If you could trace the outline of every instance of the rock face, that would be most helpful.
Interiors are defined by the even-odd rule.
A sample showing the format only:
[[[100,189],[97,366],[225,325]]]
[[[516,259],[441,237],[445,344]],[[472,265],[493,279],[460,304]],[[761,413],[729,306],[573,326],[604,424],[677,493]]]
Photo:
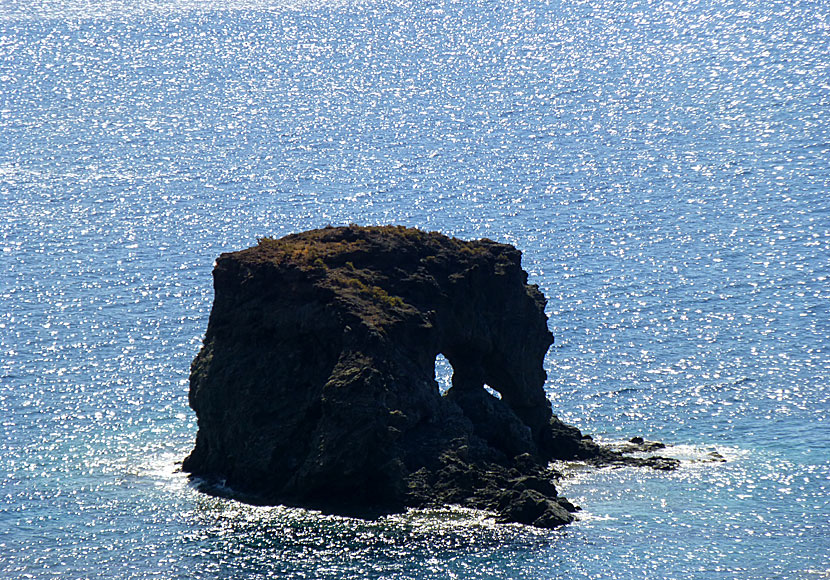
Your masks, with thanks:
[[[203,346],[191,367],[190,403],[198,417],[197,443],[182,468],[203,480],[208,489],[254,503],[297,505],[356,515],[385,513],[405,508],[452,504],[494,510],[502,520],[552,527],[571,521],[573,506],[557,494],[546,467],[551,459],[617,457],[554,417],[544,391],[543,357],[553,341],[544,312],[545,299],[520,266],[521,253],[512,246],[485,240],[468,242],[405,227],[347,227],[316,230],[277,239],[262,239],[256,247],[220,256],[214,270],[215,300]],[[434,365],[438,354],[443,354],[453,367],[452,387],[442,396],[436,383]],[[500,399],[484,389],[486,384],[500,394]]]

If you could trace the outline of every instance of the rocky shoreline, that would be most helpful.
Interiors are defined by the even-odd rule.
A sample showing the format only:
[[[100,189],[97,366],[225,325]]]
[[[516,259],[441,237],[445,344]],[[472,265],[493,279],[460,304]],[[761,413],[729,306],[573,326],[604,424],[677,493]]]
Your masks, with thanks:
[[[214,270],[215,299],[203,345],[191,368],[189,401],[199,420],[195,448],[182,464],[184,470],[200,478],[206,491],[232,496],[250,503],[293,505],[368,517],[412,507],[462,506],[493,511],[499,520],[551,528],[571,522],[576,507],[556,492],[551,460],[580,460],[596,465],[630,465],[674,470],[677,460],[659,457],[631,457],[630,452],[656,450],[636,438],[626,450],[602,446],[555,417],[544,391],[543,357],[553,341],[544,311],[546,300],[521,267],[521,253],[512,246],[487,240],[465,241],[406,227],[346,227],[314,230],[277,239],[261,239],[256,247],[220,256]],[[433,365],[441,353],[453,367],[452,387],[440,395]]]

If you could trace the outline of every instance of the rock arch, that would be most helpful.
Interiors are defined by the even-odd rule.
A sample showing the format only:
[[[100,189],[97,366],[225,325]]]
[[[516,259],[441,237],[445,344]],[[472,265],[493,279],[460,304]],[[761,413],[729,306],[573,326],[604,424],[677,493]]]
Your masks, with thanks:
[[[553,339],[548,329],[544,297],[521,268],[521,254],[515,247],[486,240],[468,242],[404,227],[349,227],[315,230],[278,239],[262,239],[256,247],[220,256],[214,270],[215,299],[202,349],[192,364],[190,402],[199,424],[195,448],[183,463],[183,469],[208,481],[222,480],[236,497],[259,503],[286,503],[343,511],[374,508],[385,510],[436,503],[455,503],[501,510],[515,498],[509,474],[538,475],[559,451],[589,450],[577,429],[559,430],[544,390],[543,359]],[[570,520],[557,504],[550,485],[533,513],[552,526]],[[452,386],[443,397],[435,388],[435,363],[440,353],[453,365]],[[502,394],[499,400],[484,389],[485,383]]]

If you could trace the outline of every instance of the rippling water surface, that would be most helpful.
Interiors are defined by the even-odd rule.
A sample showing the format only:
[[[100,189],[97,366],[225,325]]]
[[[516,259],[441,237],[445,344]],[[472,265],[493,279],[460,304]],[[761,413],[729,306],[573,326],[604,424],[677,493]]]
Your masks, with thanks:
[[[95,2],[44,0],[0,4],[0,466],[0,571],[4,578],[731,578],[830,578],[830,92],[830,7],[826,2],[759,0],[596,1],[510,0],[223,2]],[[578,523],[556,532],[496,525],[484,514],[461,510],[407,514],[371,523],[279,507],[258,508],[200,495],[175,468],[194,442],[195,418],[187,406],[187,373],[205,328],[212,297],[210,270],[218,253],[251,245],[259,237],[348,222],[413,225],[468,238],[486,237],[518,245],[532,280],[544,290],[556,342],[547,359],[549,395],[559,416],[608,441],[639,435],[670,442],[684,466],[672,475],[630,469],[572,472],[560,487],[585,508]],[[714,450],[728,462],[702,462]]]

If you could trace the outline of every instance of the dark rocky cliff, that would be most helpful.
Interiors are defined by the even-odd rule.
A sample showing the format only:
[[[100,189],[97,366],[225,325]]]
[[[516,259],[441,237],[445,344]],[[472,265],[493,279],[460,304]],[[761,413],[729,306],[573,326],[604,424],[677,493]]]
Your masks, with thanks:
[[[521,253],[512,246],[485,240],[467,242],[406,227],[349,227],[315,230],[278,239],[262,239],[256,247],[220,256],[214,269],[215,300],[202,350],[192,364],[190,398],[199,426],[195,447],[182,468],[220,489],[248,502],[308,506],[342,513],[369,514],[448,503],[493,510],[504,520],[550,527],[570,522],[573,506],[558,496],[546,467],[551,459],[618,457],[555,418],[544,392],[543,357],[553,341],[544,312],[545,298],[521,268]],[[434,377],[436,355],[443,354],[453,366],[452,387],[442,397]],[[486,391],[485,384],[501,394],[499,399]]]

